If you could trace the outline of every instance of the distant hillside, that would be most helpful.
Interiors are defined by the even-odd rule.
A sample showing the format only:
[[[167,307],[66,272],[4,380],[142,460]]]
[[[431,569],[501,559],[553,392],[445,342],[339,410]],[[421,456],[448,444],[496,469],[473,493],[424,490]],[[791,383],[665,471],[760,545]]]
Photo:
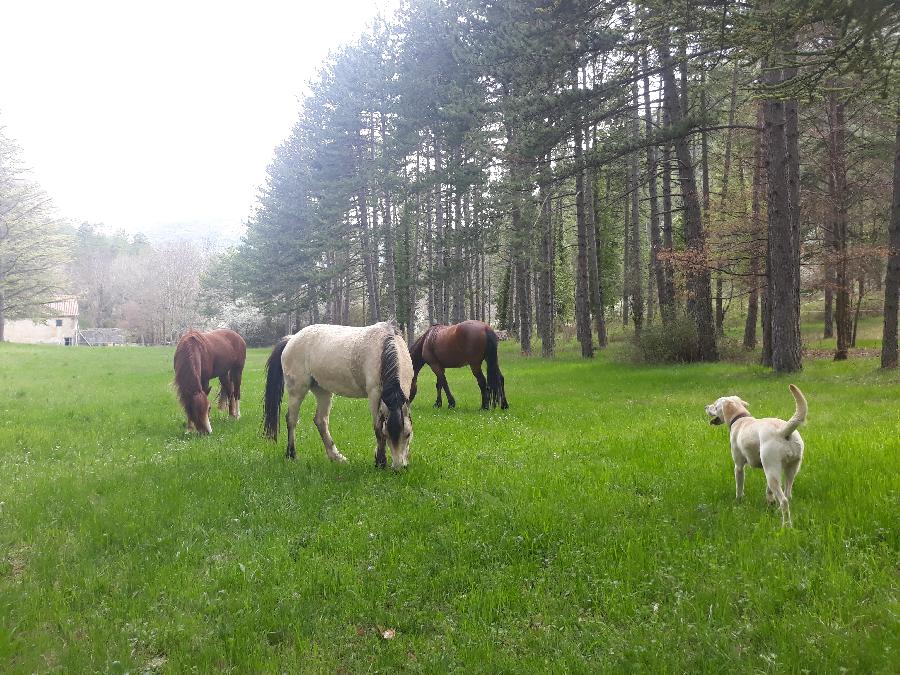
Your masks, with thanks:
[[[227,247],[238,243],[244,231],[244,223],[224,219],[214,220],[202,220],[174,223],[160,223],[146,227],[140,230],[150,241],[154,243],[178,239],[184,239],[200,243],[208,241],[217,247]]]

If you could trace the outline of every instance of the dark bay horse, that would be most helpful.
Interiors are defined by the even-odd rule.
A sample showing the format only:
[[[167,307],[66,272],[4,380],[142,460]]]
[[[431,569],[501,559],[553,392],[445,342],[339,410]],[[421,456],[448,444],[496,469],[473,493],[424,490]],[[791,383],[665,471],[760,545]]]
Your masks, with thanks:
[[[210,434],[212,430],[209,418],[210,404],[208,399],[211,379],[218,377],[221,385],[218,400],[220,410],[227,410],[234,419],[240,418],[240,386],[246,355],[246,345],[244,339],[236,332],[226,329],[219,329],[207,332],[188,331],[179,339],[174,356],[175,382],[181,404],[186,413],[188,430],[196,429],[200,434]]]
[[[410,402],[414,399],[417,389],[417,375],[427,362],[436,376],[437,397],[434,407],[442,407],[442,389],[446,391],[449,408],[455,407],[455,400],[449,389],[444,369],[469,366],[479,385],[481,392],[483,409],[493,408],[499,403],[502,409],[508,408],[503,377],[499,368],[497,355],[498,337],[492,328],[486,323],[473,320],[468,320],[449,326],[440,324],[431,326],[416,341],[411,350],[414,375],[411,388]],[[481,368],[482,361],[487,361],[487,380],[483,374]]]

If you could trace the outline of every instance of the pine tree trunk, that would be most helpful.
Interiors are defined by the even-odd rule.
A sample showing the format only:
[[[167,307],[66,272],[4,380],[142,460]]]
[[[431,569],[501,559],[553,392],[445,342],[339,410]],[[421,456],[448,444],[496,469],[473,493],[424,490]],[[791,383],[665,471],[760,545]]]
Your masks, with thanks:
[[[585,183],[585,203],[588,216],[586,225],[587,243],[587,253],[589,273],[590,295],[590,309],[593,320],[594,329],[597,333],[600,347],[605,346],[605,330],[602,326],[604,319],[604,315],[599,264],[598,258],[597,222],[600,214],[597,184],[596,171],[592,169],[587,172],[587,179]],[[604,334],[603,340],[600,335]]]
[[[656,291],[663,323],[668,323],[670,318],[666,316],[664,309],[665,287],[665,273],[661,262],[658,257],[661,246],[657,184],[658,162],[656,145],[648,144],[647,149],[647,164],[648,190],[650,206],[649,236],[650,246],[650,272],[656,283]],[[648,139],[652,137],[654,132],[653,126],[650,99],[650,82],[649,75],[645,74],[644,79],[644,98],[645,132]],[[652,281],[648,286],[648,322],[651,318],[652,308]],[[647,53],[645,49],[642,58],[642,68],[645,73],[649,73]]]
[[[341,309],[341,325],[350,325],[350,314],[351,292],[351,282],[349,266],[349,262],[345,261],[347,268],[343,275],[344,279],[343,286],[343,301]]]
[[[366,200],[366,191],[364,187],[360,187],[357,197],[358,218],[359,220],[361,252],[366,280],[366,296],[368,308],[368,322],[374,323],[380,320],[378,305],[377,290],[373,258],[371,252],[371,241],[368,218],[368,210]]]
[[[719,209],[720,214],[724,213],[727,200],[731,168],[733,132],[737,93],[738,70],[735,66],[732,76],[728,120],[728,129],[726,133],[721,193]],[[715,311],[716,331],[717,337],[724,337],[724,325],[725,313],[723,303],[723,273],[720,269],[716,271],[716,304]],[[704,113],[706,110],[706,98],[704,92]],[[708,200],[708,175],[706,191]]]
[[[551,197],[546,182],[542,180],[539,193],[541,216],[541,238],[539,284],[540,291],[537,315],[541,317],[539,324],[539,330],[542,346],[542,356],[546,358],[553,357],[555,352],[555,331],[554,306],[555,291],[553,273],[554,261],[553,231]]]
[[[527,267],[525,245],[525,237],[520,198],[517,193],[513,200],[511,224],[515,239],[513,253],[514,265],[513,269],[515,294],[513,308],[514,320],[520,344],[521,353],[526,356],[531,354],[531,328],[529,306],[529,287],[530,281]]]
[[[762,335],[761,366],[772,367],[772,327],[770,285],[767,271],[765,278],[765,283],[761,290],[760,304]]]
[[[858,290],[857,301],[853,320],[851,338],[851,347],[856,349],[858,323],[860,314],[861,306],[865,293],[865,278],[862,272],[858,278]]]
[[[766,136],[764,132],[764,103],[760,100],[757,105],[756,128],[753,153],[754,165],[751,222],[751,238],[749,255],[750,259],[751,281],[747,318],[745,326],[744,346],[750,349],[755,348],[757,341],[756,335],[758,319],[756,313],[757,304],[760,304],[760,313],[763,332],[761,363],[771,367],[771,341],[769,316],[766,308],[768,287],[768,269],[762,270],[759,263],[761,258],[767,258],[767,252],[758,252],[759,242],[764,241],[768,247],[767,225],[762,223],[762,208],[763,196],[766,192],[766,170],[765,157],[767,153]]]
[[[434,265],[435,269],[434,277],[435,281],[435,322],[442,324],[447,324],[447,316],[444,289],[446,281],[446,237],[444,229],[444,203],[442,187],[443,175],[442,156],[440,142],[436,133],[434,143],[435,174],[436,178],[434,191],[435,225],[434,249],[435,257]]]
[[[893,175],[893,191],[889,237],[890,252],[888,256],[884,287],[885,292],[883,334],[881,361],[881,368],[895,368],[898,364],[898,301],[900,301],[900,122],[898,122],[895,139]],[[0,339],[2,339],[2,324],[0,324]],[[0,322],[2,322],[2,311],[0,311]],[[898,110],[898,119],[900,119],[900,110]]]
[[[465,316],[464,295],[464,284],[465,270],[463,260],[463,237],[462,198],[459,187],[457,185],[454,190],[453,205],[454,203],[453,254],[452,301],[452,323],[458,323],[464,320]]]
[[[800,276],[801,254],[800,223],[799,117],[797,99],[790,99],[785,102],[785,126],[790,214],[791,250],[792,256],[790,268],[792,277],[792,306],[794,310],[794,316],[793,320],[796,325],[794,329],[800,342]],[[785,68],[785,79],[796,77],[797,67]]]
[[[639,161],[639,153],[635,151],[630,154],[631,198],[630,275],[631,281],[630,286],[632,302],[632,318],[634,326],[634,338],[639,341],[643,326],[644,308],[641,272],[642,267],[641,262],[642,257],[641,250],[639,194],[640,190]],[[633,110],[631,114],[631,130],[632,142],[638,144],[640,139],[638,86],[636,80],[632,85],[632,100]],[[635,53],[635,67],[637,71],[637,57]]]
[[[631,282],[630,265],[631,244],[630,209],[630,194],[632,182],[630,164],[626,162],[625,169],[625,185],[626,191],[623,204],[622,213],[623,238],[622,259],[622,319],[623,329],[628,327],[630,315],[630,286]]]
[[[792,230],[790,164],[786,134],[785,104],[782,100],[770,99],[765,102],[764,113],[768,144],[767,163],[768,191],[768,226],[769,246],[768,273],[772,339],[772,367],[777,372],[793,372],[802,369],[802,359],[799,326],[799,299],[796,294],[795,275],[799,275],[793,248],[794,236]],[[781,82],[781,75],[776,68],[768,69],[766,76],[767,84],[776,85]]]
[[[671,156],[671,144],[667,141],[663,148],[662,177],[663,201],[663,237],[662,246],[664,251],[670,256],[673,250],[672,199],[671,179],[672,175]],[[675,316],[675,280],[674,267],[670,258],[667,258],[663,265],[665,292],[660,294],[660,308],[664,322],[672,323]],[[667,111],[664,115],[666,128],[670,126]]]
[[[698,358],[702,361],[714,361],[718,359],[711,302],[710,274],[707,259],[700,205],[697,192],[693,165],[689,150],[687,137],[682,134],[673,139],[677,162],[684,209],[683,215],[686,245],[692,256],[692,263],[688,273],[687,286],[692,299],[692,313],[698,333]],[[668,36],[664,35],[659,50],[662,62],[662,78],[664,82],[664,96],[673,128],[683,127],[679,96],[674,77],[672,60],[668,49]]]
[[[824,269],[824,301],[823,338],[834,338],[833,328],[834,324],[834,292],[836,280],[834,262],[832,257],[835,246],[835,224],[833,220],[833,214],[828,214],[824,228],[824,237],[825,252],[823,265]],[[828,175],[829,196],[834,193],[834,174],[829,170]]]
[[[582,357],[589,358],[593,357],[593,348],[591,328],[590,301],[589,259],[588,244],[589,240],[584,200],[584,172],[582,164],[583,148],[583,133],[581,123],[576,121],[574,132],[574,148],[576,168],[575,180],[576,186],[576,211],[577,257],[575,308],[576,330],[581,349]],[[573,89],[578,89],[578,78],[577,69],[573,69]]]
[[[829,187],[832,191],[830,200],[833,208],[832,214],[835,273],[835,323],[837,343],[834,357],[835,361],[847,359],[852,337],[852,322],[850,314],[850,278],[848,266],[848,235],[848,197],[845,155],[845,124],[843,103],[839,101],[836,93],[829,94],[827,107],[829,126],[829,136],[828,149],[830,174]]]
[[[423,206],[425,233],[424,231],[425,264],[427,279],[427,294],[426,298],[427,310],[427,326],[435,325],[437,318],[436,314],[435,263],[435,254],[434,231],[432,216],[432,203],[434,199],[434,191],[425,191],[424,196],[425,202]],[[430,159],[426,156],[426,169],[428,173],[433,175]]]
[[[408,268],[405,275],[407,287],[405,296],[407,301],[407,312],[406,325],[408,346],[412,345],[416,338],[416,312],[418,301],[418,275],[420,260],[420,233],[422,229],[422,212],[421,193],[417,191],[415,199],[415,218],[412,225],[413,230],[407,258]],[[416,158],[416,183],[420,183],[420,156],[417,151]]]
[[[748,296],[748,306],[743,341],[743,346],[748,349],[755,349],[757,341],[756,332],[756,328],[758,321],[758,284],[759,266],[758,259],[755,255],[751,255],[750,260],[749,272],[751,281],[750,290]]]
[[[597,311],[594,318],[598,339],[598,345],[600,349],[607,347],[608,341],[606,324],[604,286],[601,272],[604,255],[604,243],[605,229],[603,225],[605,219],[601,215],[605,212],[600,208],[599,195],[599,187],[595,185],[595,200],[594,211],[596,220],[594,229],[592,233],[595,250],[594,258],[598,271],[597,302]],[[605,181],[604,203],[608,204],[611,191],[611,179],[608,172]],[[559,220],[562,221],[561,210],[561,199]],[[558,239],[562,240],[561,228]]]
[[[383,219],[385,254],[385,263],[384,277],[387,283],[387,312],[390,318],[398,318],[397,295],[397,283],[394,236],[391,208],[390,192],[385,191],[383,203]]]

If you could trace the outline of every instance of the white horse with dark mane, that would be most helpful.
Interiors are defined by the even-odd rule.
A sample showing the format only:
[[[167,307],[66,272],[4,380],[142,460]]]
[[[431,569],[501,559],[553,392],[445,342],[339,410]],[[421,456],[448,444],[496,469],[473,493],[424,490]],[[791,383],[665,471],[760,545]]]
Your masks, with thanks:
[[[295,430],[301,404],[310,390],[316,396],[317,404],[314,420],[329,459],[346,463],[346,459],[338,450],[329,432],[329,418],[333,395],[368,399],[377,443],[375,461],[377,467],[386,467],[385,445],[390,444],[393,468],[406,467],[409,461],[409,447],[413,432],[409,401],[413,369],[408,347],[393,322],[383,322],[371,326],[359,327],[319,324],[308,326],[292,336],[286,336],[274,348],[268,360],[264,405],[264,426],[266,435],[276,441],[278,434],[281,402],[285,385],[289,396],[288,409],[285,417],[288,431],[287,458],[294,459],[296,455]]]

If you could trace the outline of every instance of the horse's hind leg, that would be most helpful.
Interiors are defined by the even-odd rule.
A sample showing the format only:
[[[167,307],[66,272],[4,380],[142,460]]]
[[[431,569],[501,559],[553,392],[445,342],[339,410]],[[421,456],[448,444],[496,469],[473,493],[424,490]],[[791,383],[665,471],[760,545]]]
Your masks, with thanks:
[[[481,408],[485,410],[489,409],[489,402],[487,384],[486,379],[482,372],[480,363],[476,364],[470,364],[470,368],[478,383],[481,392],[482,402]]]
[[[286,415],[286,422],[288,433],[288,443],[286,451],[286,456],[291,459],[295,459],[296,455],[296,451],[295,432],[298,420],[300,407],[309,390],[309,385],[305,383],[302,386],[288,387],[289,399],[289,403]]]
[[[217,405],[218,409],[223,412],[230,409],[230,404],[233,392],[233,388],[229,373],[226,373],[219,377],[220,385],[220,390]]]
[[[232,395],[230,399],[230,415],[236,419],[240,419],[240,390],[242,375],[242,368],[240,367],[231,370],[230,377],[232,384]]]
[[[338,450],[330,434],[329,424],[329,420],[333,397],[332,393],[317,386],[313,386],[312,391],[317,400],[317,406],[314,418],[314,422],[320,434],[327,455],[332,461],[343,462],[349,461]]]
[[[455,408],[456,404],[455,398],[453,396],[450,391],[448,382],[445,374],[442,373],[443,386],[447,396],[448,408],[452,409]]]

